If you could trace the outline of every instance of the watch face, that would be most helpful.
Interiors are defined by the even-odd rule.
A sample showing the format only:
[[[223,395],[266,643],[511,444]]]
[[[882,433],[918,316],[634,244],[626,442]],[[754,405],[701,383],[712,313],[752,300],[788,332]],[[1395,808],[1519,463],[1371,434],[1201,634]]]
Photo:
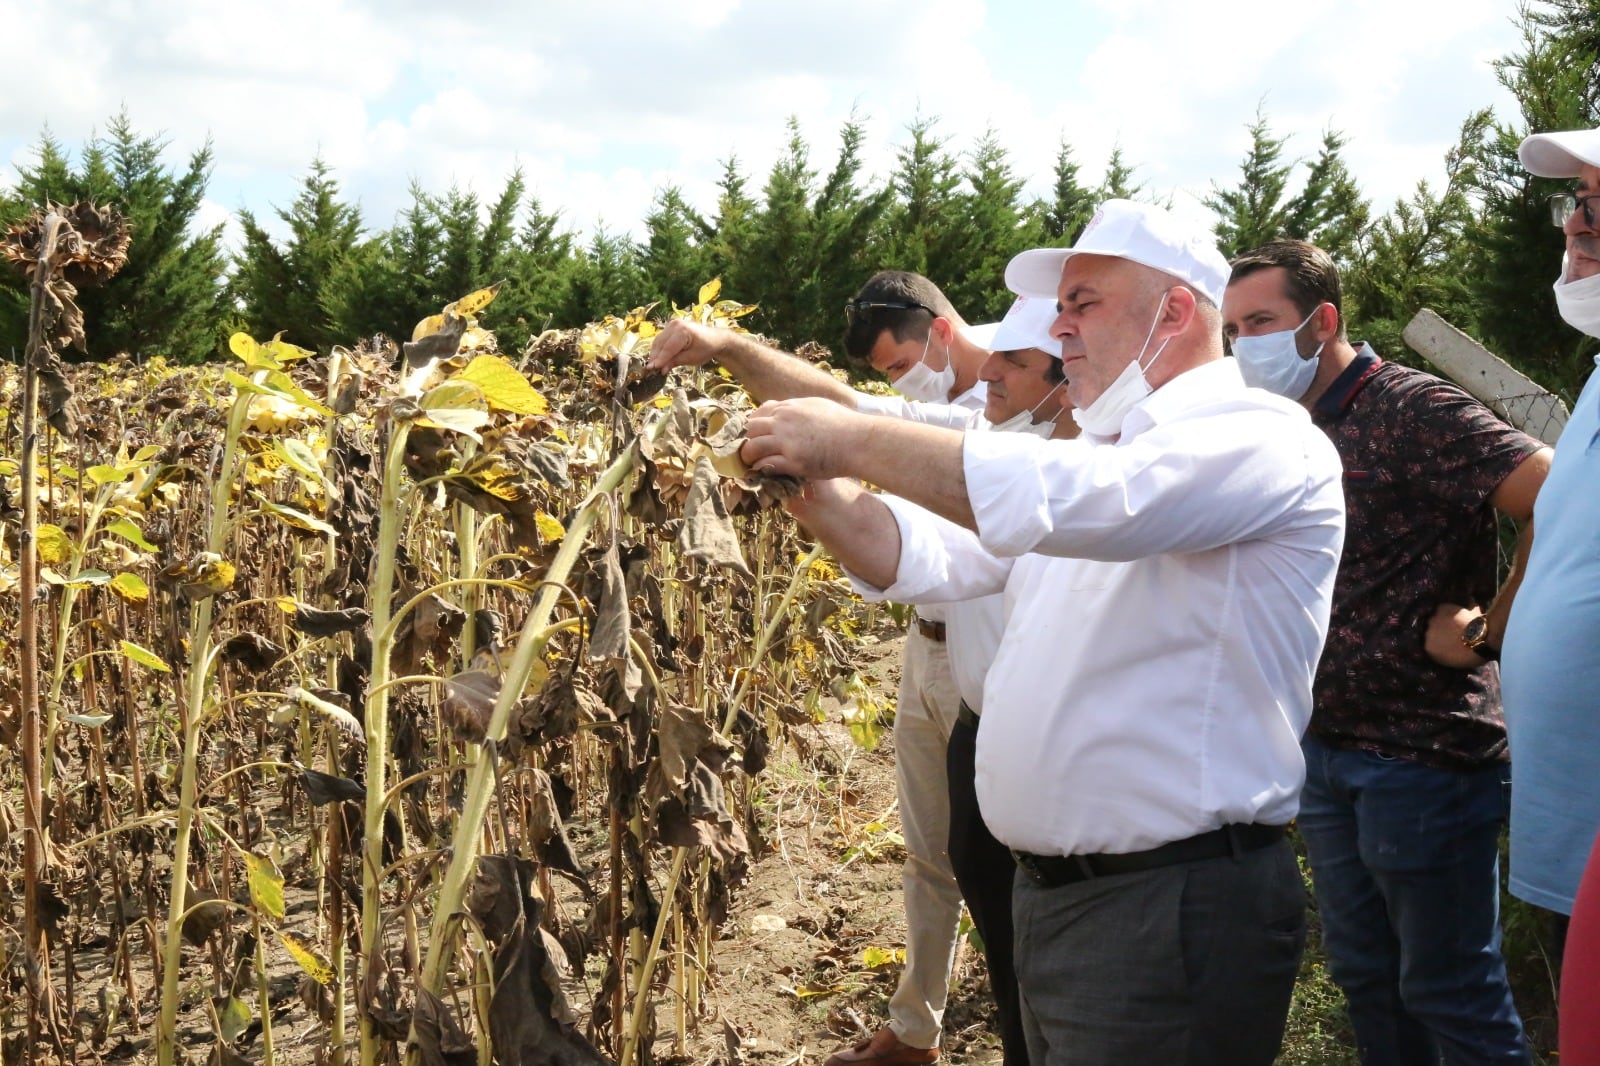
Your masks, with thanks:
[[[1469,645],[1474,645],[1484,640],[1487,635],[1487,617],[1479,615],[1468,622],[1463,631],[1464,641]]]

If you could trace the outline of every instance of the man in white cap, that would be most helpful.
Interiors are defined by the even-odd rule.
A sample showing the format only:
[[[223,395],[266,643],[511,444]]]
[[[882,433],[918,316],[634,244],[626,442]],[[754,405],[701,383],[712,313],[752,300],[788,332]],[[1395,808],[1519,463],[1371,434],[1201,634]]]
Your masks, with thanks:
[[[816,395],[850,408],[940,425],[1050,433],[1061,408],[1059,360],[1039,347],[1060,348],[1047,334],[1050,303],[1020,301],[1001,323],[966,326],[936,286],[918,275],[881,271],[848,304],[846,346],[891,377],[897,387],[911,379],[914,392],[937,400],[914,402],[855,391],[813,366],[733,331],[708,328],[679,320],[669,323],[653,344],[648,365],[660,369],[718,361],[758,399]],[[907,853],[903,876],[907,926],[907,963],[889,1006],[890,1022],[870,1038],[837,1054],[828,1062],[913,1066],[936,1061],[962,899],[948,852],[951,816],[946,753],[962,700],[952,663],[965,653],[965,672],[973,670],[974,652],[947,638],[948,606],[921,609],[905,649],[894,731],[899,809]],[[990,968],[1002,1024],[1021,1054],[1008,959],[997,956]],[[940,381],[925,389],[917,385],[917,371],[937,340]],[[958,403],[940,402],[956,387]]]
[[[1208,234],[1155,207],[1115,199],[1103,205],[1072,249],[1024,252],[1007,267],[1007,286],[1029,297],[1056,298],[1069,397],[1084,433],[1072,442],[950,430],[876,418],[804,399],[764,405],[750,420],[743,458],[760,469],[812,478],[862,478],[950,520],[937,524],[895,497],[876,497],[847,482],[798,509],[860,581],[890,599],[943,602],[1002,592],[1008,609],[1000,648],[985,683],[975,782],[984,820],[1020,863],[1014,889],[1016,965],[1032,1062],[1044,1064],[1206,1063],[1267,1066],[1280,1045],[1304,934],[1304,888],[1285,834],[1305,772],[1298,742],[1310,712],[1312,675],[1326,631],[1344,520],[1339,458],[1300,406],[1244,385],[1233,362],[1223,359],[1219,307],[1229,268]]]
[[[1510,891],[1523,899],[1563,915],[1571,914],[1585,862],[1600,827],[1600,792],[1594,785],[1600,766],[1600,714],[1596,713],[1596,692],[1600,690],[1600,374],[1590,376],[1558,441],[1552,465],[1534,509],[1534,536],[1521,587],[1511,611],[1501,655],[1503,701],[1515,775],[1511,811]],[[1530,135],[1518,152],[1525,168],[1538,177],[1576,179],[1575,188],[1552,199],[1554,220],[1566,234],[1566,255],[1554,289],[1558,311],[1565,322],[1588,337],[1600,337],[1600,129]]]

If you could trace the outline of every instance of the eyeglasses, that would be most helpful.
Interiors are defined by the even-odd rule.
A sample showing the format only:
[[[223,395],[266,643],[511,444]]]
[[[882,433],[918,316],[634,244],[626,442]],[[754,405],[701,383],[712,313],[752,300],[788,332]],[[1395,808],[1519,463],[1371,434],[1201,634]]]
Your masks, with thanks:
[[[877,300],[856,299],[847,302],[844,308],[847,319],[863,318],[876,312],[889,310],[906,311],[918,310],[926,312],[931,316],[937,317],[936,313],[924,305],[913,301]]]
[[[1564,228],[1573,215],[1581,209],[1585,228],[1595,229],[1597,224],[1595,201],[1600,201],[1600,194],[1593,194],[1579,197],[1572,193],[1558,193],[1549,198],[1552,222],[1558,228]]]

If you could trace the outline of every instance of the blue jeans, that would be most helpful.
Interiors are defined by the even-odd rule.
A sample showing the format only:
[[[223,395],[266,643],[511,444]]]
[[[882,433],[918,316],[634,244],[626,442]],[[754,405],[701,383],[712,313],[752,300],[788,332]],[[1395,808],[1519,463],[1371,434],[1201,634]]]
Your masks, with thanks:
[[[1398,1066],[1482,1063],[1529,1063],[1530,1056],[1500,950],[1498,857],[1499,835],[1507,814],[1508,767],[1495,765],[1468,772],[1443,770],[1366,752],[1333,749],[1308,736],[1303,742],[1308,774],[1297,825],[1307,848],[1330,973],[1346,995],[1363,1066]]]

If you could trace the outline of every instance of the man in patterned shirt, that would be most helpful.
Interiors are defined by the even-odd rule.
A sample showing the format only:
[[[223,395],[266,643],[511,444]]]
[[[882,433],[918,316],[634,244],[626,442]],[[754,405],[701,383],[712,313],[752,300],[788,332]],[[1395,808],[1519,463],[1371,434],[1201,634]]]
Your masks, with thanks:
[[[1505,819],[1509,767],[1496,657],[1528,542],[1534,500],[1550,466],[1551,450],[1505,424],[1463,390],[1423,372],[1383,361],[1369,346],[1347,340],[1337,269],[1324,251],[1302,241],[1276,241],[1235,259],[1223,306],[1224,329],[1245,381],[1301,402],[1332,440],[1343,460],[1348,521],[1326,646],[1315,678],[1313,718],[1303,742],[1308,772],[1298,824],[1307,848],[1332,976],[1345,992],[1363,1064],[1526,1063],[1529,1055],[1498,945],[1498,838]],[[1523,524],[1510,577],[1496,588],[1497,512]]]

